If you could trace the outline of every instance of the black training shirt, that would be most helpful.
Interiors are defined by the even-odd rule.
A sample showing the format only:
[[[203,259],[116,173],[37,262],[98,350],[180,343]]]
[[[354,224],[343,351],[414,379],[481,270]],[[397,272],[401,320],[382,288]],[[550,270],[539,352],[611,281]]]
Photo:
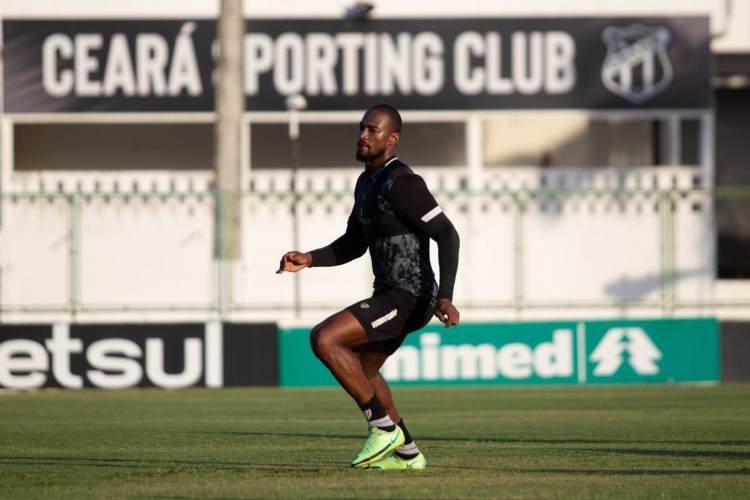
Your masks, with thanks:
[[[371,254],[375,293],[394,287],[398,287],[418,296],[426,296],[433,300],[441,298],[452,300],[453,288],[456,276],[458,261],[459,238],[457,232],[428,189],[423,179],[396,158],[392,158],[383,164],[364,171],[358,179],[354,192],[355,203],[348,220],[345,234],[329,245],[313,251],[312,266],[331,266],[343,264],[363,255],[368,248]],[[430,261],[430,237],[438,243],[440,273],[440,286],[438,287]]]

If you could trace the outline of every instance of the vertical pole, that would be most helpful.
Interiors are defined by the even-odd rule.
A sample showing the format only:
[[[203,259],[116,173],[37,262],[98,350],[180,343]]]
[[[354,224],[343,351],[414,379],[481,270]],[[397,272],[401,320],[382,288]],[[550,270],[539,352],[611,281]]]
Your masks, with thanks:
[[[699,153],[701,172],[702,187],[707,190],[705,194],[705,210],[703,210],[703,227],[705,232],[704,261],[708,270],[704,289],[709,291],[710,296],[703,299],[714,300],[713,285],[718,277],[718,252],[717,231],[714,214],[715,206],[714,194],[715,190],[715,116],[713,110],[709,110],[700,119],[700,148]]]
[[[13,168],[14,154],[14,122],[7,117],[0,115],[0,192],[9,192],[13,190],[8,184],[11,178]],[[0,208],[0,225],[2,225],[4,214]]]
[[[215,161],[217,196],[215,238],[215,254],[218,261],[220,280],[220,307],[223,313],[227,311],[231,298],[231,279],[232,261],[240,258],[241,248],[240,160],[241,152],[241,140],[240,136],[241,118],[244,107],[244,99],[242,87],[242,44],[244,29],[244,23],[242,15],[242,0],[221,0],[218,27],[219,54],[217,66],[217,80],[215,84],[215,108],[216,112],[215,133]]]
[[[290,121],[290,159],[292,166],[292,177],[291,181],[292,201],[292,248],[299,249],[300,240],[299,235],[299,205],[298,182],[299,156],[299,125],[295,118]],[[301,314],[301,294],[300,273],[294,273],[294,303],[295,317],[299,318]],[[295,123],[295,132],[291,133],[291,124],[293,120]],[[292,115],[297,115],[296,111],[292,111]]]
[[[467,168],[467,177],[468,181],[466,187],[468,191],[465,195],[469,209],[467,215],[467,227],[471,234],[477,234],[481,229],[480,221],[482,217],[483,193],[484,184],[483,165],[484,161],[482,148],[483,142],[483,125],[481,116],[473,114],[466,119],[465,142],[465,149]],[[461,251],[475,262],[479,262],[483,257],[482,253],[487,250],[472,244],[473,238],[466,238],[466,247]],[[481,287],[474,281],[481,278],[473,272],[462,274],[468,278],[467,288],[472,299],[476,301],[478,297],[473,297],[474,291]],[[499,275],[496,279],[503,279]],[[502,236],[498,239],[502,241]]]
[[[661,233],[660,237],[661,281],[661,305],[663,317],[672,317],[674,312],[675,294],[674,236],[674,231],[675,203],[673,190],[663,190],[659,192],[660,228]]]
[[[525,200],[520,191],[513,194],[514,204],[514,294],[514,307],[517,313],[522,312],[524,305],[524,286],[523,263],[523,215],[525,208]]]
[[[713,188],[715,178],[714,173],[715,137],[715,132],[714,128],[715,124],[713,111],[708,111],[701,117],[700,122],[699,153],[702,187],[709,189]]]
[[[226,296],[229,287],[226,282],[226,270],[225,259],[221,258],[224,253],[223,245],[225,239],[221,237],[224,233],[224,209],[221,192],[217,190],[213,193],[215,216],[215,274],[216,278],[215,301],[212,309],[222,315],[227,309],[228,300]]]
[[[300,130],[300,121],[299,112],[307,107],[307,102],[303,95],[295,94],[289,96],[286,100],[286,105],[289,112],[289,129],[290,151],[291,181],[290,187],[292,198],[291,215],[292,213],[292,242],[293,248],[299,250],[299,218],[298,207],[299,203],[298,174],[300,162],[299,140]],[[301,286],[299,273],[294,273],[294,303],[295,317],[299,318],[301,314]]]
[[[681,121],[679,116],[671,116],[663,121],[662,134],[662,146],[661,157],[664,159],[662,163],[671,166],[676,166],[682,164],[682,142],[681,138],[682,134]]]
[[[4,95],[4,85],[0,85],[0,194],[5,190],[5,182],[10,179],[10,175],[6,175],[6,168],[8,165],[8,158],[7,154],[1,154],[9,148],[12,142],[8,142],[5,130],[13,125],[5,120]],[[4,74],[4,58],[0,56],[0,75]],[[2,225],[2,221],[3,213],[2,208],[0,205],[0,225]],[[0,40],[4,39],[3,38],[2,23],[0,23]]]
[[[80,294],[79,289],[80,279],[79,226],[79,220],[78,201],[76,195],[72,194],[65,197],[69,209],[68,234],[68,305],[69,311],[72,318],[76,317],[80,303]]]
[[[468,175],[468,188],[473,191],[481,190],[483,186],[483,154],[482,150],[483,138],[483,125],[481,117],[477,115],[472,115],[467,119],[465,136],[466,144],[467,173]]]

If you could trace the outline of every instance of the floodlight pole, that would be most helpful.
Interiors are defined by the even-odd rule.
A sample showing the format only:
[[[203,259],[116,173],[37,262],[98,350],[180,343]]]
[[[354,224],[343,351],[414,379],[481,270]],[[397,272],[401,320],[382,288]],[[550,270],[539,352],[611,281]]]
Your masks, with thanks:
[[[244,22],[242,14],[242,0],[221,0],[217,30],[219,49],[215,86],[215,104],[216,118],[214,131],[215,139],[215,164],[217,199],[216,205],[215,254],[219,264],[219,307],[223,313],[230,302],[232,269],[228,262],[239,258],[241,253],[240,158],[240,147],[241,117],[244,110],[244,98],[242,84],[242,43],[244,31]]]

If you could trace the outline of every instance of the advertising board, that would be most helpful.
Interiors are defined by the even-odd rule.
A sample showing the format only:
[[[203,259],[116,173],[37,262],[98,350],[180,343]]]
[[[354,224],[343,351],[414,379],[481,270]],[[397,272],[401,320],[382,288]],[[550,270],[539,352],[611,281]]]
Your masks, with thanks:
[[[716,319],[671,319],[667,320],[639,320],[560,322],[468,324],[446,330],[432,324],[409,335],[399,350],[391,356],[381,370],[385,379],[394,385],[446,385],[595,384],[677,383],[682,382],[717,382],[719,378],[719,348],[718,325]],[[311,352],[305,329],[280,330],[280,385],[285,386],[315,386],[336,385],[335,381]]]
[[[86,387],[109,389],[123,389],[133,387],[181,388],[199,386],[215,388],[231,386],[278,385],[276,325],[270,324],[248,325],[214,322],[203,324],[72,324],[60,323],[52,325],[0,325],[0,388],[23,389],[48,388],[80,389]]]

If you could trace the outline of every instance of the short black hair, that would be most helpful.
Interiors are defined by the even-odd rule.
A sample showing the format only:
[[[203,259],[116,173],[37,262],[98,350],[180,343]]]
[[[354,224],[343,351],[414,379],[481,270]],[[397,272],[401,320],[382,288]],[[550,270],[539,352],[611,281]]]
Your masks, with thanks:
[[[402,128],[402,119],[400,114],[398,110],[392,106],[387,104],[379,104],[371,107],[368,111],[373,110],[384,112],[388,114],[391,122],[393,125],[396,132],[400,133]]]

